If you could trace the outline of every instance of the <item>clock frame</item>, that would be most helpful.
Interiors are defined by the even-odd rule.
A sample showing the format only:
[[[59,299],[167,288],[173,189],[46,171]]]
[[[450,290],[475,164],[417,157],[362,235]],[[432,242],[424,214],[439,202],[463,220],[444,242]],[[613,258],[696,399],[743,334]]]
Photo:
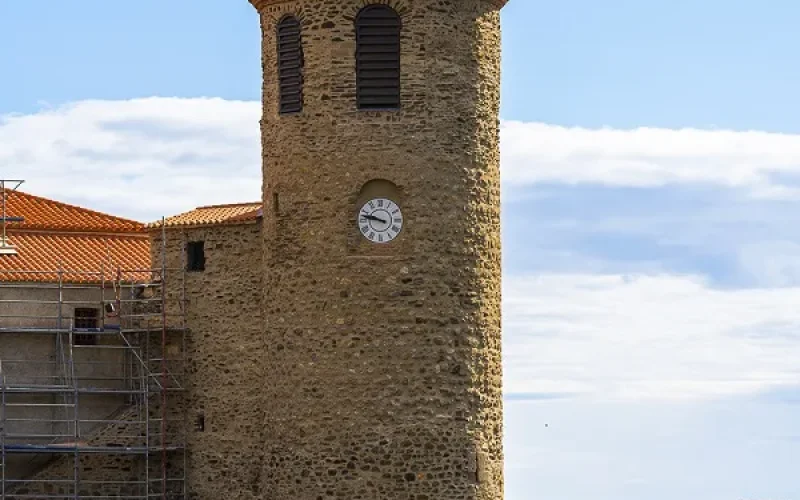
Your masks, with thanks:
[[[369,199],[361,206],[357,215],[357,225],[362,236],[371,242],[377,244],[388,244],[395,240],[402,232],[404,221],[402,210],[398,203],[391,199],[383,197]]]

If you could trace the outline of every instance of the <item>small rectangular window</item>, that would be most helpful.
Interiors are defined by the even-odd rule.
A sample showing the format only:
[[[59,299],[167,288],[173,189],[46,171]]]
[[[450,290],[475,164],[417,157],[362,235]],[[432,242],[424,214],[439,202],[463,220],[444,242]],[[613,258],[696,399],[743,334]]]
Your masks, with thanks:
[[[97,329],[99,322],[99,310],[95,308],[75,308],[74,313],[74,329]]]
[[[205,271],[205,262],[204,241],[195,241],[193,242],[188,242],[186,251],[187,255],[187,271]]]
[[[73,326],[75,331],[99,330],[99,309],[93,308],[75,308],[74,315]],[[98,335],[91,333],[74,333],[74,345],[97,345],[98,341]]]
[[[195,426],[195,430],[198,432],[205,432],[205,418],[204,414],[201,412],[196,415]]]

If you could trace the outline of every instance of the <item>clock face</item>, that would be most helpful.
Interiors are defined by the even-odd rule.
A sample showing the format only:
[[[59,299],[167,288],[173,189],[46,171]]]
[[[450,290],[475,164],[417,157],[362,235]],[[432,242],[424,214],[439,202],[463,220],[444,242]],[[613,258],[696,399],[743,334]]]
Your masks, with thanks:
[[[401,231],[403,226],[403,216],[399,206],[391,200],[383,198],[377,198],[369,201],[363,205],[357,217],[357,221],[360,232],[367,239],[374,243],[381,244],[389,243],[397,237]]]

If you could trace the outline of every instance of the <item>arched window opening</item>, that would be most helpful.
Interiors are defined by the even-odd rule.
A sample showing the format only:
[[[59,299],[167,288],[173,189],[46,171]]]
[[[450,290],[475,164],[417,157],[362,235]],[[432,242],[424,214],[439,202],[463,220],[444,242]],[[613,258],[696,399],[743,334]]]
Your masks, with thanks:
[[[359,109],[400,109],[400,52],[401,18],[394,9],[386,5],[368,5],[361,10],[356,19],[356,37],[357,105]]]
[[[301,24],[295,16],[285,16],[277,25],[278,76],[279,86],[279,114],[297,113],[303,110],[303,56],[301,34]]]

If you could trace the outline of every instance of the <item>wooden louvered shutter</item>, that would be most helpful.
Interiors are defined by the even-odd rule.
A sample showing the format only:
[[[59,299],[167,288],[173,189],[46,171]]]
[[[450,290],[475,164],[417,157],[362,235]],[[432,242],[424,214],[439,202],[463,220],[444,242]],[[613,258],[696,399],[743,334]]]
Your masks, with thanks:
[[[398,109],[400,105],[400,47],[401,19],[395,10],[385,5],[371,5],[362,9],[356,19],[356,37],[357,45],[356,60],[357,82],[357,104],[359,109]]]
[[[301,25],[297,18],[292,16],[287,16],[280,21],[277,27],[278,75],[280,91],[279,98],[279,110],[281,114],[301,112],[303,107],[303,56],[301,38]]]

